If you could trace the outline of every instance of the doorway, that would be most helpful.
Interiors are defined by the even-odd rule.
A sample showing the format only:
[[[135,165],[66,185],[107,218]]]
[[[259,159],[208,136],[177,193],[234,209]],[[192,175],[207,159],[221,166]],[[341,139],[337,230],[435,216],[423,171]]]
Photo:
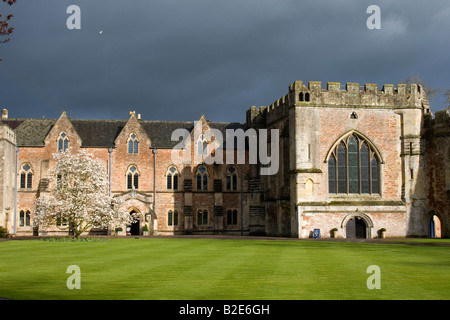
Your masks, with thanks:
[[[128,232],[128,228],[129,230],[130,235],[140,235],[140,219],[137,219],[136,221],[131,224],[132,225],[127,226],[127,234]],[[133,209],[130,213],[130,215],[139,213]]]
[[[367,226],[365,222],[361,217],[355,216],[354,216],[347,221],[346,228],[346,238],[367,238],[366,229],[367,231]]]
[[[430,220],[430,237],[433,238],[441,238],[441,222],[439,218],[436,214],[433,214]]]

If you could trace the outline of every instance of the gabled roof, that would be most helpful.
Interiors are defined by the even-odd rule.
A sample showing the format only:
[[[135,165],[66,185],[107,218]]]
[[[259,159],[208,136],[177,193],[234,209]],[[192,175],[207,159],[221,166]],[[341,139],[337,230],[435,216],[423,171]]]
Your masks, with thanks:
[[[89,120],[69,119],[82,141],[82,147],[114,147],[114,142],[128,120]],[[0,119],[0,123],[6,124],[14,130],[16,134],[16,139],[19,147],[38,147],[45,146],[44,140],[58,119]],[[171,141],[171,136],[173,131],[180,128],[187,129],[190,133],[194,127],[194,121],[150,121],[138,120],[152,142],[152,148],[170,149],[177,145],[180,141]],[[246,129],[246,125],[242,123],[208,122],[208,125],[212,128],[220,130],[225,140],[225,129]]]

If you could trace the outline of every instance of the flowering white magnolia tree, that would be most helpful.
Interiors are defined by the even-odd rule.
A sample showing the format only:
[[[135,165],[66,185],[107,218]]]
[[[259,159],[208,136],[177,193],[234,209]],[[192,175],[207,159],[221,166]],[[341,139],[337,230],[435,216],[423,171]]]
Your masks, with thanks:
[[[55,168],[49,171],[49,181],[53,187],[49,194],[42,194],[36,201],[36,213],[34,219],[34,225],[43,227],[54,225],[63,230],[70,230],[76,238],[93,227],[104,228],[128,225],[135,221],[137,217],[126,212],[118,201],[109,194],[109,185],[106,167],[100,160],[94,158],[93,155],[83,150],[73,155],[69,149],[64,152],[58,152],[53,155],[56,162]]]

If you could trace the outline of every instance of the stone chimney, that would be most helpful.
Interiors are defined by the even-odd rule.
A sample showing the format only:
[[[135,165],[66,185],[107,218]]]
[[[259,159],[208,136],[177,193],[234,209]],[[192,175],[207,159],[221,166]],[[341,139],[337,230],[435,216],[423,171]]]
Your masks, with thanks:
[[[8,110],[6,109],[2,109],[2,119],[8,119]]]

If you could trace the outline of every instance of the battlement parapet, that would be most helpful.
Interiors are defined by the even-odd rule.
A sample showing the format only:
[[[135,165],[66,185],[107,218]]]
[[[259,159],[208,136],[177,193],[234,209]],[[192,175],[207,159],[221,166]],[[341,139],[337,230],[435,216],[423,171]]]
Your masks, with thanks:
[[[326,89],[322,88],[322,82],[318,81],[309,81],[307,86],[301,81],[296,81],[289,86],[289,93],[265,107],[249,109],[247,113],[247,124],[254,123],[251,119],[253,119],[269,124],[288,116],[289,108],[296,106],[333,107],[366,108],[387,108],[391,109],[418,108],[424,109],[427,114],[430,110],[430,105],[423,86],[419,84],[399,84],[395,88],[393,84],[384,84],[380,91],[377,84],[367,83],[362,86],[358,83],[347,83],[343,85],[339,82],[327,82]]]
[[[399,84],[395,88],[393,84],[386,84],[379,90],[377,84],[367,83],[362,86],[358,83],[346,83],[344,87],[340,82],[328,82],[326,88],[322,88],[322,82],[318,81],[310,81],[307,86],[301,81],[297,81],[289,86],[289,96],[295,105],[303,105],[311,104],[329,106],[329,105],[344,106],[377,107],[406,108],[429,108],[429,103],[425,92],[421,84],[412,84],[408,86],[405,84]]]
[[[443,110],[435,112],[435,116],[434,119],[431,113],[427,114],[424,120],[424,124],[427,131],[428,132],[435,136],[450,136],[450,115],[449,111],[450,105],[447,110]]]

